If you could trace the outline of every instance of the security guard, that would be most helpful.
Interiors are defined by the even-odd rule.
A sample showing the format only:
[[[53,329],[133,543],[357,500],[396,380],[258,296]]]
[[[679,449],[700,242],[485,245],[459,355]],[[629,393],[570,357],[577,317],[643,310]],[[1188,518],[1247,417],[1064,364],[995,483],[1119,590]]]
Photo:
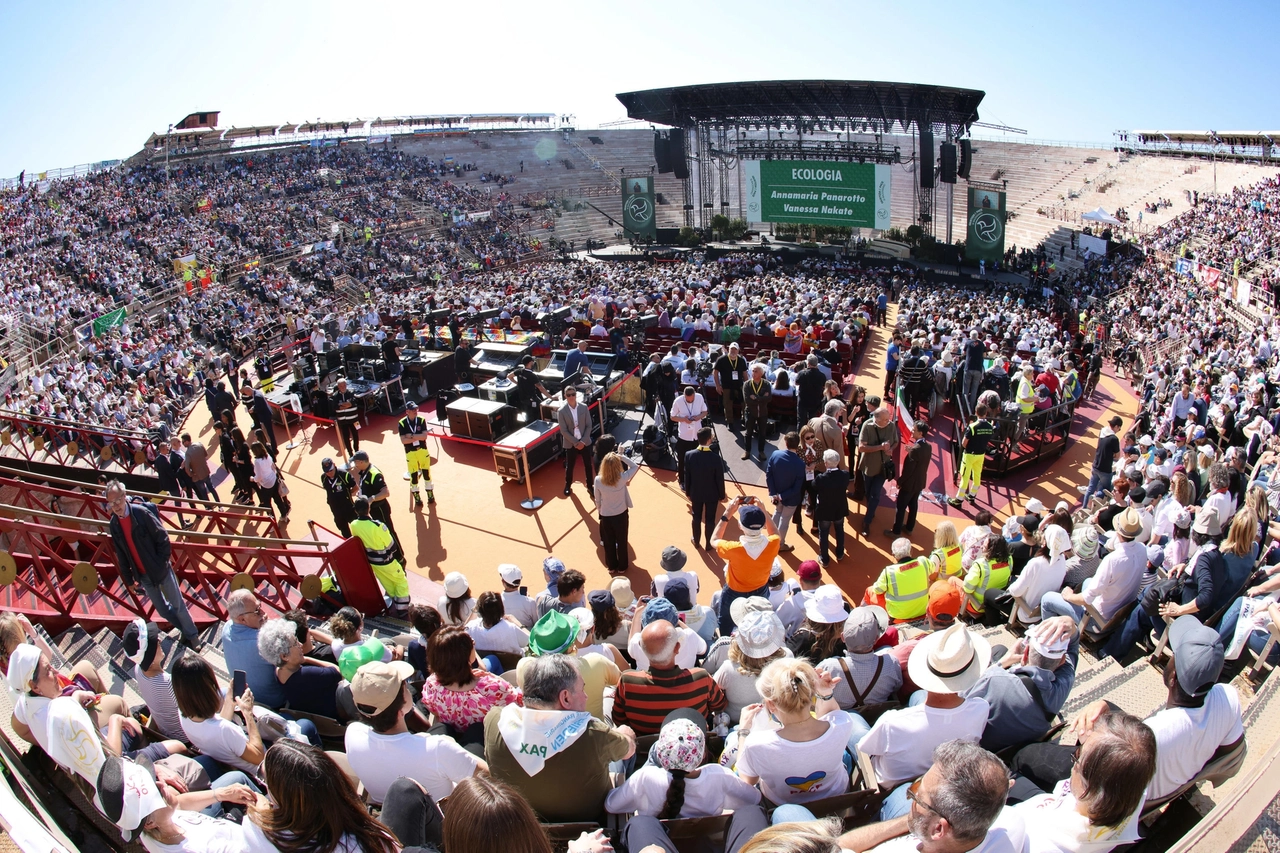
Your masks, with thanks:
[[[349,473],[339,468],[331,458],[324,458],[321,463],[322,467],[321,484],[326,493],[326,499],[336,525],[344,537],[351,538],[350,523],[356,518],[352,498],[353,483]]]
[[[963,549],[958,545],[949,545],[934,549],[929,558],[933,573],[943,577],[957,576],[962,575],[963,571],[962,563]]]
[[[1035,367],[1029,363],[1024,363],[1016,387],[1015,398],[1020,410],[1016,439],[1020,440],[1027,427],[1028,422],[1035,410],[1036,397],[1035,382]]]
[[[966,498],[972,504],[976,504],[976,496],[981,484],[981,477],[987,450],[994,436],[994,426],[987,418],[987,410],[980,404],[975,410],[975,420],[966,427],[961,443],[962,451],[961,465],[957,481],[957,495],[947,500],[952,507],[960,507]]]
[[[1066,373],[1062,378],[1062,385],[1064,397],[1068,402],[1077,402],[1082,395],[1083,391],[1073,360],[1065,360]]]
[[[423,503],[418,487],[419,472],[423,473],[428,503],[434,504],[435,500],[430,470],[430,455],[427,446],[427,424],[425,418],[420,417],[418,403],[410,400],[406,406],[406,415],[398,421],[398,430],[405,452],[408,471],[410,476],[412,497],[415,507],[421,507]]]
[[[358,421],[359,413],[356,396],[353,392],[349,390],[346,378],[342,377],[337,380],[336,389],[331,398],[334,414],[341,441],[347,453],[351,454],[359,451]]]
[[[928,590],[931,565],[926,557],[910,557],[911,541],[905,537],[894,540],[890,549],[897,562],[885,568],[877,579],[866,591],[864,603],[882,604],[893,620],[906,621],[918,619],[925,615],[928,604]]]
[[[389,502],[389,487],[383,474],[375,467],[371,465],[367,451],[357,451],[353,457],[351,470],[349,474],[352,480],[353,498],[365,497],[370,502],[370,516],[386,525],[396,540],[397,553],[402,559],[403,555],[392,520]]]
[[[371,506],[369,500],[364,497],[357,497],[353,503],[355,518],[350,524],[352,534],[361,540],[373,572],[392,601],[393,612],[404,615],[410,603],[410,596],[405,569],[399,560],[396,539],[386,525],[380,521],[370,518]]]

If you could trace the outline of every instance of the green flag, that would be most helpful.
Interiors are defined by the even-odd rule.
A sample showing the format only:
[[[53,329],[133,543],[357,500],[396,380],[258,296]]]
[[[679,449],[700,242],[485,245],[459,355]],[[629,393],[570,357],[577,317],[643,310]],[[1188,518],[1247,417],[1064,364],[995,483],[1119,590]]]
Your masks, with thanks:
[[[111,329],[116,328],[124,324],[126,313],[126,309],[122,307],[113,311],[95,318],[92,322],[92,330],[95,337],[101,336]]]

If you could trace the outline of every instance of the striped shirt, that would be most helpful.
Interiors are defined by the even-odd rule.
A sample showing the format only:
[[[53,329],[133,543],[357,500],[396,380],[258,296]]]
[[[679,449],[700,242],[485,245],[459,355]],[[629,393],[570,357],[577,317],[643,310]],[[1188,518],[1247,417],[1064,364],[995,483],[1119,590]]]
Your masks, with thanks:
[[[679,708],[691,708],[708,718],[715,712],[725,710],[727,699],[720,687],[704,669],[695,667],[691,669],[651,669],[643,671],[631,670],[623,673],[616,689],[612,713],[615,726],[628,725],[639,735],[658,734],[667,713]]]
[[[190,741],[182,728],[179,718],[179,711],[174,694],[169,673],[163,671],[155,677],[147,677],[139,665],[135,664],[134,675],[139,693],[146,704],[154,727],[167,737],[178,740],[189,745]]]

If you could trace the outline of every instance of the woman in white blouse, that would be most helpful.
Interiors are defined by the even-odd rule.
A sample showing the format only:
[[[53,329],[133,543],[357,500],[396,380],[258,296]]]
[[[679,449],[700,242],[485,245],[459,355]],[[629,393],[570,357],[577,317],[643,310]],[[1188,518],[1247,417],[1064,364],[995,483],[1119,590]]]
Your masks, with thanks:
[[[253,459],[253,472],[251,479],[257,488],[260,506],[269,508],[273,500],[279,508],[281,522],[287,519],[292,505],[280,493],[281,480],[275,462],[269,457],[265,446],[260,441],[255,441],[250,448]]]

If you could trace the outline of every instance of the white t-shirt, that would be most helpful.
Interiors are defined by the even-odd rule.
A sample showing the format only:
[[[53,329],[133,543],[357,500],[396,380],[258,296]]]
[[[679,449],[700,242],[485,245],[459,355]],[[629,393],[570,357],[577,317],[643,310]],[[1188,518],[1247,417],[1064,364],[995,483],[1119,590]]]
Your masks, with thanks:
[[[1040,621],[1040,616],[1035,613],[1033,608],[1037,608],[1045,592],[1061,590],[1067,567],[1066,561],[1060,557],[1052,560],[1042,556],[1037,556],[1028,561],[1022,572],[1010,584],[1007,591],[1010,595],[1022,599],[1028,607],[1018,606],[1018,619],[1025,623]]]
[[[714,674],[714,679],[725,694],[728,702],[725,710],[732,722],[738,721],[741,715],[742,709],[748,705],[763,701],[757,687],[758,675],[744,675],[739,670],[737,664],[727,659]]]
[[[778,804],[810,802],[847,792],[850,776],[843,763],[842,755],[853,729],[853,719],[846,711],[835,710],[819,718],[829,723],[827,731],[819,738],[804,743],[782,739],[775,730],[754,731],[742,741],[736,765],[738,775],[759,777],[761,791],[771,801]]]
[[[468,598],[463,604],[461,610],[461,619],[455,622],[450,616],[447,608],[449,603],[449,598],[446,596],[439,596],[437,608],[441,616],[444,625],[456,625],[465,626],[470,619],[475,610],[476,604],[474,598]]]
[[[895,785],[921,777],[932,764],[933,750],[941,743],[959,738],[978,741],[984,731],[989,713],[989,705],[983,698],[968,698],[956,708],[946,709],[922,705],[885,712],[859,742],[857,748],[860,753],[870,756],[878,780],[882,786]]]
[[[200,722],[194,722],[185,717],[180,717],[182,727],[192,745],[215,760],[251,775],[257,775],[257,767],[248,763],[241,758],[248,744],[248,735],[243,727],[216,715]]]
[[[1024,818],[1012,807],[1005,807],[997,817],[982,844],[968,852],[971,853],[1025,853],[1027,849],[1027,836]],[[920,840],[908,834],[893,839],[871,849],[868,853],[917,853]]]
[[[696,632],[682,625],[678,627],[680,647],[676,654],[675,667],[683,669],[689,669],[696,666],[696,658],[707,651],[707,644]],[[634,670],[641,671],[649,669],[649,661],[641,646],[641,636],[637,632],[628,639],[628,651],[635,663]]]
[[[404,775],[420,783],[436,803],[449,796],[458,782],[474,774],[478,764],[477,758],[451,738],[420,733],[379,734],[365,723],[356,722],[348,725],[345,735],[346,754],[353,771],[360,778],[373,803],[381,803],[392,783]]]
[[[471,636],[477,651],[494,652],[508,652],[514,654],[522,654],[528,644],[529,632],[504,619],[500,620],[491,628],[485,628],[480,618],[474,618],[466,626],[466,631]]]
[[[669,581],[677,578],[686,580],[692,601],[696,603],[697,596],[699,591],[699,582],[697,573],[682,570],[674,572],[658,574],[652,579],[654,594],[659,597],[663,596],[666,585]]]
[[[1069,779],[1059,782],[1053,793],[1036,796],[1013,807],[1023,818],[1027,829],[1028,853],[1107,853],[1118,845],[1136,842],[1139,838],[1138,828],[1142,807],[1142,803],[1121,827],[1094,827],[1086,816],[1077,811],[1077,801],[1069,790]]]
[[[538,618],[538,609],[535,601],[527,596],[523,595],[518,591],[503,592],[501,596],[503,601],[505,613],[512,616],[526,628],[531,628]]]
[[[182,810],[174,810],[172,817],[175,824],[185,837],[176,844],[163,844],[145,833],[139,833],[139,838],[144,848],[152,853],[244,853],[248,848],[243,827],[229,820],[211,817],[198,812]]]
[[[724,811],[757,804],[760,800],[760,792],[737,777],[732,771],[717,764],[708,764],[700,768],[698,777],[686,778],[684,802],[679,814],[683,818],[719,815]],[[606,811],[616,814],[636,814],[658,817],[664,807],[668,790],[672,777],[668,771],[652,764],[646,764],[638,770],[621,786],[611,791],[604,802]]]
[[[1157,743],[1156,771],[1148,789],[1148,799],[1157,799],[1169,795],[1199,772],[1220,746],[1237,741],[1243,734],[1242,721],[1238,692],[1232,685],[1216,684],[1209,692],[1201,708],[1170,708],[1159,712],[1145,721],[1155,734]]]

